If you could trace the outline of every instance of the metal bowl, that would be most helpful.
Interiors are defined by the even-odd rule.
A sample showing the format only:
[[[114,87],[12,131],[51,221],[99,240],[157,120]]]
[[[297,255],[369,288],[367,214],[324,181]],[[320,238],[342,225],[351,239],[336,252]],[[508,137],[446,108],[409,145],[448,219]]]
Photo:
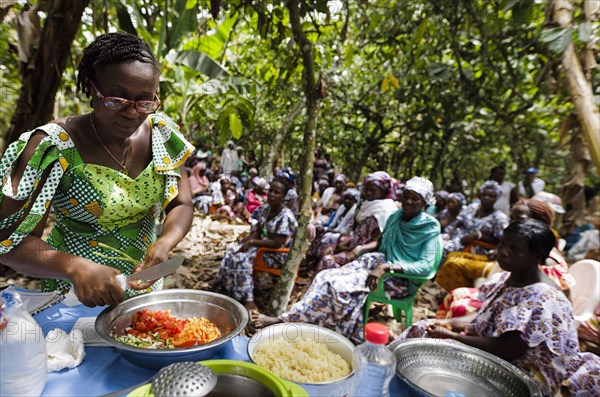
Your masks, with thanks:
[[[460,343],[436,339],[412,339],[400,343],[392,347],[397,361],[396,373],[400,380],[413,392],[412,396],[485,396],[496,397],[500,396],[529,397],[542,395],[536,383],[522,371],[515,366],[487,352]]]
[[[248,355],[253,363],[256,351],[261,345],[281,339],[293,342],[301,338],[309,339],[326,345],[330,351],[339,355],[352,366],[354,347],[353,343],[339,333],[317,325],[305,323],[281,323],[266,327],[256,332],[250,340],[248,344]],[[351,392],[354,380],[354,370],[348,375],[340,379],[333,381],[317,383],[308,383],[296,382],[312,396],[321,396],[336,397],[347,396]]]
[[[233,299],[224,295],[211,292],[183,289],[170,289],[146,294],[133,297],[117,305],[106,308],[97,318],[95,324],[95,330],[102,339],[119,350],[124,358],[139,366],[158,369],[177,361],[196,361],[209,359],[214,357],[225,347],[226,343],[239,334],[244,328],[248,321],[248,314],[246,309],[239,303]],[[218,327],[223,336],[218,339],[203,345],[184,348],[162,349],[150,349],[132,346],[118,341],[113,337],[123,335],[126,327],[130,326],[134,314],[142,309],[157,310],[170,310],[171,314],[179,318],[196,317],[205,317]]]

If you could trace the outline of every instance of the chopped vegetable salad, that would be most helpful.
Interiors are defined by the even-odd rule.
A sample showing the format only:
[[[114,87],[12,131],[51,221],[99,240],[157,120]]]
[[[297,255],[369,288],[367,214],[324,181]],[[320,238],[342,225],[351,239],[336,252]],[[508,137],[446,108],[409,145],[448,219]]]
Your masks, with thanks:
[[[125,329],[125,334],[120,336],[115,336],[115,339],[123,343],[134,346],[152,349],[158,349],[181,348],[205,344],[221,337],[221,333],[215,324],[203,317],[193,317],[185,319],[179,319],[171,315],[168,310],[161,311],[161,310],[152,311],[148,309],[142,309],[133,315],[131,325]]]

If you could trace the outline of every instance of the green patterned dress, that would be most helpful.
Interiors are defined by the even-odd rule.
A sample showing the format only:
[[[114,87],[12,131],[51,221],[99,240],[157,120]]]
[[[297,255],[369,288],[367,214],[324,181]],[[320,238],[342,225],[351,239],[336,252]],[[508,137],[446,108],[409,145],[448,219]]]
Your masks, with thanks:
[[[50,169],[49,175],[29,213],[8,239],[0,241],[0,253],[6,253],[16,246],[37,226],[49,206],[53,205],[56,216],[56,222],[47,239],[48,244],[59,251],[71,253],[118,269],[125,274],[130,274],[135,266],[128,258],[141,263],[148,248],[156,239],[155,222],[160,213],[178,193],[179,168],[195,148],[184,138],[173,121],[161,113],[148,116],[152,131],[152,161],[137,178],[132,178],[114,169],[84,162],[67,132],[59,124],[48,124],[21,135],[19,139],[8,147],[0,163],[2,182],[0,201],[6,196],[25,203],[20,210],[0,221],[0,229],[11,227],[22,215],[31,202],[31,195],[36,189],[45,170]],[[44,131],[47,135],[39,144],[27,166],[16,192],[12,188],[11,175],[14,165],[35,130]],[[42,279],[42,291],[63,290],[71,288],[69,281]],[[163,282],[156,282],[152,289],[160,289]],[[128,289],[127,293],[132,295],[140,292]]]

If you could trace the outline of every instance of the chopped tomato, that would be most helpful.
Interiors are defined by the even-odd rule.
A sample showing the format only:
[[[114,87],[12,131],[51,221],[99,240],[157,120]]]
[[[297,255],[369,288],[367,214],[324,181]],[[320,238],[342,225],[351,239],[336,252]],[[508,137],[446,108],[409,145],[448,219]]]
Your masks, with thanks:
[[[174,340],[173,342],[173,346],[184,348],[184,347],[188,347],[195,346],[200,344],[200,341],[196,340],[188,340],[180,341]]]

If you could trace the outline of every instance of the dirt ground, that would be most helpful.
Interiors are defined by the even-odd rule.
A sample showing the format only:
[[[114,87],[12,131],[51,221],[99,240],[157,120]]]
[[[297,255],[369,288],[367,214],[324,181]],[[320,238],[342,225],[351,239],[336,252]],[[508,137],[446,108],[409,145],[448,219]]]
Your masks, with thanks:
[[[219,292],[216,280],[218,269],[227,247],[241,235],[249,231],[249,226],[235,225],[196,215],[191,229],[185,239],[173,250],[172,254],[186,257],[184,264],[172,275],[165,278],[165,288],[181,288],[205,290]],[[417,299],[413,312],[413,321],[433,317],[439,301],[443,298],[444,292],[432,281],[425,285],[418,294]],[[0,287],[7,284],[35,290],[40,288],[39,280],[21,275],[9,268],[0,265]],[[380,306],[379,310],[371,310],[371,320],[386,323],[391,331],[392,335],[400,334],[402,328],[384,308]],[[312,274],[308,273],[300,277],[292,293],[290,304],[301,297],[310,283]],[[268,297],[268,290],[255,290],[255,298],[259,307]]]

